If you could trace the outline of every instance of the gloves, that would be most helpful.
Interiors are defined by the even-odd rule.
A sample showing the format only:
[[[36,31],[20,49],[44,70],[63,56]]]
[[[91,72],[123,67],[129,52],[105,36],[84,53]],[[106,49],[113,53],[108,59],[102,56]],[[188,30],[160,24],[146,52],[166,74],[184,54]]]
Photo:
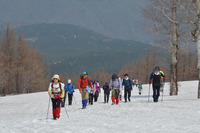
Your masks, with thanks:
[[[122,90],[119,90],[119,94],[121,91]]]
[[[120,85],[117,87],[120,88]]]
[[[110,92],[112,89],[109,89]]]
[[[149,86],[151,84],[151,80],[149,80]]]

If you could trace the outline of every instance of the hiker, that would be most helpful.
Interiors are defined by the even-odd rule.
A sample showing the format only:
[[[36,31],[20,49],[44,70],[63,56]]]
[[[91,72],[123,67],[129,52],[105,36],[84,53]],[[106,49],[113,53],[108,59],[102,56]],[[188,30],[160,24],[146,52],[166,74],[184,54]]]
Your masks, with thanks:
[[[109,88],[111,92],[112,89],[112,98],[111,96],[112,101],[112,105],[114,105],[116,103],[117,106],[119,103],[119,93],[121,92],[120,87],[121,83],[119,79],[118,77],[117,79],[117,74],[113,74],[112,76],[112,80],[111,78]]]
[[[94,90],[92,89],[92,85],[90,79],[89,77],[88,79],[88,75],[87,72],[83,72],[81,75],[81,78],[79,79],[78,86],[80,92],[82,96],[82,109],[85,109],[86,108],[89,97],[89,95],[90,91]]]
[[[139,95],[141,95],[142,91],[142,83],[143,82],[139,81],[138,89],[139,91]]]
[[[161,83],[160,85],[161,79],[161,75],[163,78],[163,82],[165,82],[165,77],[160,71],[160,69],[157,65],[155,68],[155,71],[151,74],[149,82],[149,84],[150,86],[152,82],[153,90],[153,100],[154,102],[158,102],[158,99],[160,95],[160,87]]]
[[[164,83],[162,75],[161,77],[160,81],[161,79],[160,92],[163,92],[164,88]],[[164,76],[164,72],[162,71],[159,72],[162,73]]]
[[[119,79],[120,85],[120,90],[122,90],[122,81],[119,75],[117,73],[117,78]],[[122,91],[120,91],[119,96],[119,100],[122,101]]]
[[[132,83],[133,82],[129,79],[128,74],[124,74],[124,78],[122,84],[124,87],[124,94],[125,102],[127,102],[127,94],[128,96],[129,103],[131,101],[130,96],[131,98]]]
[[[63,102],[64,100],[64,92],[65,94],[64,88],[64,84],[61,83],[59,79],[59,75],[55,74],[52,79],[52,81],[49,86],[48,91],[50,98],[51,96],[53,111],[53,119],[55,120],[60,118],[60,106],[61,98]]]
[[[132,80],[132,84],[134,88],[135,80]]]
[[[138,85],[138,77],[135,81],[136,88]]]
[[[107,81],[103,87],[104,93],[104,103],[108,103],[109,99],[110,92],[109,87],[109,85]]]
[[[95,79],[93,87],[94,89],[94,102],[97,102],[99,96],[100,90],[100,85],[97,79]]]
[[[94,89],[93,89],[92,89],[89,94],[89,104],[92,105],[93,105],[94,92]],[[91,79],[92,87],[93,88],[94,88],[94,85],[92,80]]]
[[[68,84],[66,86],[66,91],[68,94],[68,104],[71,105],[72,105],[73,94],[74,92],[75,87],[74,86],[71,82],[71,79],[68,79]]]
[[[61,107],[64,107],[65,105],[65,97],[63,102],[61,99]],[[62,82],[62,81],[61,77],[59,77],[59,80],[63,87],[64,86],[66,85]]]

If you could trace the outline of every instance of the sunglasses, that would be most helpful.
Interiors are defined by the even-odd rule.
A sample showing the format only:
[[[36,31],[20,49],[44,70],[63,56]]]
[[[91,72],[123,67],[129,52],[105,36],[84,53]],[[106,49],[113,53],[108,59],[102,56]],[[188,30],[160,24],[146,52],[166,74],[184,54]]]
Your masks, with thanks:
[[[55,80],[59,80],[56,78],[52,79]]]

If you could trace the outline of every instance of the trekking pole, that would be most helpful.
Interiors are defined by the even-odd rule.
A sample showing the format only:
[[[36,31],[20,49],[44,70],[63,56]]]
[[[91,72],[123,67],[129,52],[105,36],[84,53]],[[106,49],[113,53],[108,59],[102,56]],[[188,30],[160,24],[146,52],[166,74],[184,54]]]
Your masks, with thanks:
[[[162,98],[161,102],[163,102],[163,96],[164,92],[164,88],[163,86],[162,94]]]
[[[75,96],[73,94],[75,104],[77,105],[75,98]]]
[[[150,91],[150,86],[149,84],[149,88],[148,97],[148,103],[149,103]]]
[[[65,105],[65,111],[68,118],[69,118],[69,116]]]
[[[47,111],[47,115],[46,119],[48,119],[49,110],[50,102],[50,96],[49,99],[48,107]]]

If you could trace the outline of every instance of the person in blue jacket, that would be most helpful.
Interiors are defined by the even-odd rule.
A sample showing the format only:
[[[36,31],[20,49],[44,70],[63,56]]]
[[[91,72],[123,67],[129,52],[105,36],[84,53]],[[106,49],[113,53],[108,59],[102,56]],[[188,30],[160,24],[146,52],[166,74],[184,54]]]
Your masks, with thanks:
[[[66,84],[65,94],[69,93],[68,94],[68,101],[69,105],[72,105],[73,93],[75,88],[73,84],[71,83],[71,79],[69,79],[68,82],[67,86]],[[65,97],[66,97],[66,96],[65,95]]]
[[[132,86],[132,80],[129,79],[128,74],[124,74],[124,78],[122,84],[123,87],[124,85],[124,94],[125,102],[127,102],[127,95],[128,93],[128,97],[129,103],[131,101],[130,96],[131,98],[131,90],[133,89]]]

